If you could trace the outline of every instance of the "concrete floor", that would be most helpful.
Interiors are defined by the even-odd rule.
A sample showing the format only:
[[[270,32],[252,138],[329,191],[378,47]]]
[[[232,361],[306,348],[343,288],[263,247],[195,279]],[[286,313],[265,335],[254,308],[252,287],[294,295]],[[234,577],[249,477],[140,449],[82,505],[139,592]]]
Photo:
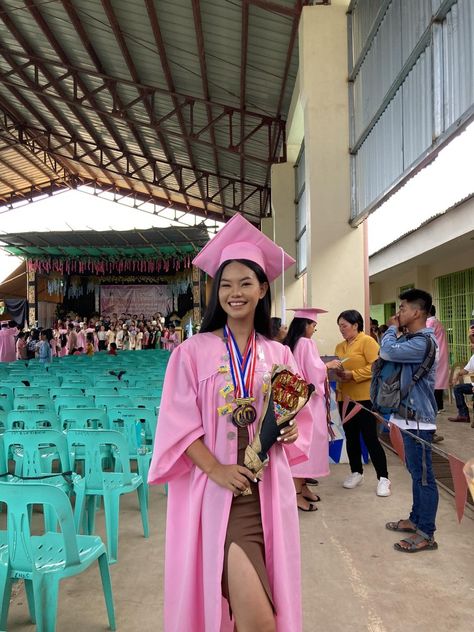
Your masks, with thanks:
[[[389,452],[389,469],[393,493],[388,499],[375,496],[375,475],[371,465],[367,466],[364,484],[354,490],[343,490],[341,483],[348,471],[347,465],[332,466],[332,475],[321,483],[318,490],[322,497],[318,512],[300,515],[302,548],[304,632],[432,632],[443,631],[472,632],[474,624],[474,565],[473,561],[474,517],[470,511],[460,526],[457,522],[453,498],[441,490],[438,518],[438,551],[407,555],[394,550],[395,535],[384,528],[385,522],[407,516],[410,505],[410,480],[408,474],[396,456]],[[151,489],[150,540],[143,539],[136,499],[133,495],[125,498],[122,505],[118,564],[111,567],[118,630],[126,632],[162,632],[162,570],[166,498],[161,487]],[[61,582],[57,632],[100,632],[108,628],[97,567],[93,567],[84,574]],[[447,445],[462,445],[464,458],[474,454],[474,430],[465,425],[454,427],[440,421]],[[21,585],[12,599],[8,630],[21,632],[34,630],[28,621],[27,606]],[[185,623],[182,632],[193,632]],[[98,532],[103,533],[101,519]]]

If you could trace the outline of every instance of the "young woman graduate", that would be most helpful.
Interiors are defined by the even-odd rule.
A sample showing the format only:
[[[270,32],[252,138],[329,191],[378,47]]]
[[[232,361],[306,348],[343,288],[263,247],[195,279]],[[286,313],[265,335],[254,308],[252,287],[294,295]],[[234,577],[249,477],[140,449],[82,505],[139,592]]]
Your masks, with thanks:
[[[149,483],[169,483],[168,494],[165,572],[165,632],[226,632],[236,629],[240,632],[302,632],[299,525],[290,465],[304,461],[311,441],[312,423],[310,413],[304,408],[272,447],[262,480],[257,484],[251,471],[243,466],[245,448],[254,435],[266,390],[270,387],[272,364],[285,364],[296,374],[296,364],[289,348],[270,340],[270,283],[294,262],[291,258],[240,215],[235,215],[192,262],[214,278],[212,293],[200,332],[177,347],[170,359],[165,379],[154,453],[149,476]],[[249,425],[239,427],[242,417],[246,417]],[[245,397],[244,404],[234,400]]]
[[[315,391],[312,395],[307,405],[312,415],[313,425],[312,441],[307,461],[292,467],[292,472],[295,484],[298,508],[303,511],[316,511],[316,506],[312,504],[321,499],[306,486],[306,479],[324,477],[329,475],[329,442],[327,422],[326,388],[327,378],[327,368],[338,368],[342,366],[338,360],[330,362],[326,365],[321,359],[316,345],[312,337],[316,330],[318,314],[324,314],[328,311],[317,308],[300,308],[292,310],[295,314],[283,344],[288,345],[293,353],[300,374],[308,383],[312,383],[315,387]]]

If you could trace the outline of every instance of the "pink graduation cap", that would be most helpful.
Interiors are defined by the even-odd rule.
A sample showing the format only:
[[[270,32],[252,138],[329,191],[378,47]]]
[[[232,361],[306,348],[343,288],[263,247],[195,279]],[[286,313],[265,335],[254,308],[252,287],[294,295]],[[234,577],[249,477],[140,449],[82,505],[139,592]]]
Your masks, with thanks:
[[[297,318],[301,318],[313,321],[313,322],[317,322],[318,314],[327,313],[327,310],[322,309],[318,308],[293,308],[289,310],[295,312],[294,317]]]
[[[280,276],[284,276],[284,271],[296,262],[281,247],[277,245],[240,214],[236,214],[226,224],[206,245],[194,259],[193,264],[206,272],[209,276],[214,277],[222,263],[232,260],[243,259],[251,261],[259,265],[265,273],[270,283]],[[282,308],[281,321],[285,324],[286,310],[283,277],[282,282],[281,310]]]
[[[236,213],[227,223],[206,245],[194,259],[193,264],[203,270],[212,277],[216,275],[218,268],[226,261],[241,259],[249,260],[259,265],[264,271],[269,281],[272,282],[281,275],[288,268],[295,263],[294,259],[241,215]]]

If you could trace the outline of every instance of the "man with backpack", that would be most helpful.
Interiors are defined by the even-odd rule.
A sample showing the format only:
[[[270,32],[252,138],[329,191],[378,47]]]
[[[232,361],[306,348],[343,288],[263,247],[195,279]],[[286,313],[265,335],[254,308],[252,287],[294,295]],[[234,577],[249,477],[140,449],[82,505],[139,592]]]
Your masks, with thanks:
[[[402,431],[406,463],[412,479],[413,505],[409,518],[387,523],[386,528],[390,530],[410,534],[393,546],[398,551],[411,553],[426,550],[436,550],[438,546],[434,539],[435,521],[438,503],[438,492],[432,466],[431,443],[436,430],[436,415],[437,407],[434,393],[436,369],[436,341],[432,329],[425,327],[432,303],[432,296],[423,290],[411,289],[399,295],[400,304],[398,313],[390,319],[390,326],[381,342],[380,357],[383,362],[392,363],[395,373],[398,366],[399,387],[397,407],[391,411],[390,423],[397,425]]]

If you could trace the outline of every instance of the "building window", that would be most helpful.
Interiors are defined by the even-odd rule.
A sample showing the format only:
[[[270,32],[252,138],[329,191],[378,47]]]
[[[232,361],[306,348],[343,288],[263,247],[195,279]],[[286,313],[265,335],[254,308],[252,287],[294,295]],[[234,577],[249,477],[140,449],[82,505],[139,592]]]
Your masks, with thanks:
[[[474,317],[474,267],[466,270],[439,277],[434,280],[435,288],[433,301],[436,307],[437,317],[443,324],[446,330],[448,342],[450,366],[456,363],[466,364],[472,354],[468,338],[468,333],[470,322]]]
[[[304,144],[302,144],[299,156],[295,165],[295,185],[296,225],[296,275],[300,276],[306,271],[307,263],[307,198],[305,186],[305,155]]]

